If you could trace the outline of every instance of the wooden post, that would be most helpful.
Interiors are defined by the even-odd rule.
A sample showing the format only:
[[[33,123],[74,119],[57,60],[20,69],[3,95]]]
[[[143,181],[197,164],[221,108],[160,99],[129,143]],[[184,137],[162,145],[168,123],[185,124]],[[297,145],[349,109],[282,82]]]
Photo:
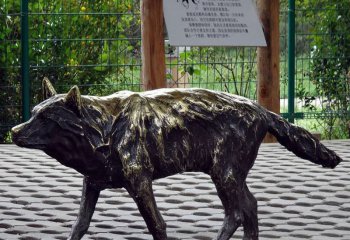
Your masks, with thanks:
[[[280,77],[279,72],[280,68],[279,66],[280,62],[279,25],[279,15],[280,5],[279,0],[257,0],[257,5],[265,36],[267,43],[267,47],[259,47],[257,54],[258,82],[257,96],[259,104],[260,104],[269,110],[279,114],[280,112]],[[274,136],[268,134],[265,138],[264,142],[275,142]]]
[[[163,25],[163,0],[141,0],[141,15],[142,49],[142,78],[143,86],[144,90],[156,89],[166,87],[166,79],[165,56],[164,41],[163,32],[164,34]]]

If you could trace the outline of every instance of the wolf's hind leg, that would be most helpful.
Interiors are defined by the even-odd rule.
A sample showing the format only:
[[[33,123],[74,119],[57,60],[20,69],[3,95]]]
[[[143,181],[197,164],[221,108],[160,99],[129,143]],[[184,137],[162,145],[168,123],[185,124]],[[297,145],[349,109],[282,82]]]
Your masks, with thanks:
[[[244,190],[243,195],[244,196],[242,204],[243,218],[244,240],[257,240],[258,238],[259,230],[258,232],[258,227],[257,206],[257,201],[253,195],[249,190],[245,182],[244,186]]]
[[[216,174],[212,173],[211,176],[213,181],[215,185],[220,199],[223,205],[225,214],[224,221],[223,225],[219,231],[216,240],[228,240],[242,223],[242,215],[240,206],[240,202],[242,199],[242,193],[233,175],[232,171],[226,171],[226,174],[218,173]]]
[[[98,200],[100,192],[100,190],[95,189],[89,182],[85,177],[84,179],[82,195],[78,217],[73,227],[70,235],[68,239],[69,240],[80,240],[87,231],[89,227],[91,219],[95,209],[96,204]]]

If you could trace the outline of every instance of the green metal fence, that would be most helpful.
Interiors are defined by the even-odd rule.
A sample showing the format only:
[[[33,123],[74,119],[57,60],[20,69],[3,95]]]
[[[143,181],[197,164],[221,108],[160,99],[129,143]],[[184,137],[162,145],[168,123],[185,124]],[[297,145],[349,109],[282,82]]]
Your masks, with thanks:
[[[350,90],[349,92],[350,75],[350,2],[346,0],[335,1],[325,0],[320,1],[296,1],[295,22],[295,66],[294,71],[295,81],[295,111],[304,119],[296,121],[297,124],[302,123],[307,123],[309,128],[316,129],[329,139],[350,137],[348,132],[350,116],[349,112],[350,100]]]
[[[8,141],[8,130],[14,125],[28,118],[31,107],[40,101],[40,86],[43,76],[49,77],[59,92],[65,92],[74,84],[79,85],[84,94],[104,95],[123,89],[139,91],[143,88],[140,82],[141,63],[140,54],[140,25],[139,0],[106,0],[86,1],[59,0],[55,1],[35,0],[28,1],[0,0],[0,142]],[[326,137],[334,137],[334,132],[339,132],[336,137],[344,137],[344,128],[348,119],[348,109],[344,109],[348,96],[348,82],[345,65],[350,56],[349,37],[326,21],[323,28],[321,19],[333,19],[343,15],[345,29],[348,16],[344,9],[350,12],[350,7],[347,1],[317,1],[313,6],[311,1],[295,1],[295,11],[293,7],[294,0],[283,0],[281,4],[280,24],[281,36],[281,111],[285,117],[310,129],[332,134]],[[256,48],[212,48],[186,47],[174,48],[168,45],[166,49],[167,73],[168,87],[200,87],[226,91],[256,99]],[[343,96],[337,101],[335,93],[324,91],[328,89],[324,82],[330,79],[335,83],[342,83],[341,87]],[[344,63],[342,74],[322,71],[322,60],[327,62],[330,70],[332,61],[339,66],[339,62]],[[338,61],[322,44],[340,45],[345,55]],[[334,36],[338,37],[342,42],[334,41]],[[343,108],[336,108],[340,101]],[[317,75],[317,72],[323,73],[324,77]],[[336,126],[342,126],[335,131]],[[291,24],[295,21],[295,27]],[[345,117],[339,118],[340,114]]]

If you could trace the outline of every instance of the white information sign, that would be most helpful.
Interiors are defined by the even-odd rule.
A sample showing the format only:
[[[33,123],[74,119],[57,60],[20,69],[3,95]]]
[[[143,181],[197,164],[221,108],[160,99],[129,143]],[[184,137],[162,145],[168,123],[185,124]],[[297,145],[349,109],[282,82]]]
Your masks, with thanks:
[[[264,35],[255,6],[251,0],[163,0],[164,9],[164,13],[169,39],[171,45],[176,46],[266,46]]]

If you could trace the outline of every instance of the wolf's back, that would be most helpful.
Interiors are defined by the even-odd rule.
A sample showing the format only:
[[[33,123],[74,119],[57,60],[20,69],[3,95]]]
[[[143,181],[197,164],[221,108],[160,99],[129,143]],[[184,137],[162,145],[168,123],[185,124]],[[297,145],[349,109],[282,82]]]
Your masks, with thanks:
[[[268,117],[270,118],[268,130],[271,134],[275,136],[278,141],[290,151],[299,157],[306,159],[312,162],[324,166],[322,167],[332,168],[336,167],[342,160],[335,152],[327,148],[317,139],[309,132],[302,128],[291,124],[281,117],[271,112],[268,112]]]

